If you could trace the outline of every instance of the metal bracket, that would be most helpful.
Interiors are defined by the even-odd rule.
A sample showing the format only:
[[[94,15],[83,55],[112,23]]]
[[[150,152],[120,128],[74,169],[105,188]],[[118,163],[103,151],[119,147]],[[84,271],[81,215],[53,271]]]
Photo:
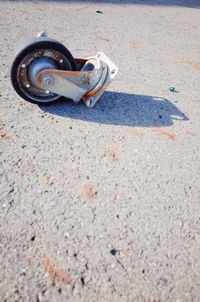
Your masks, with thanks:
[[[85,59],[75,59],[77,63],[83,66],[80,71],[72,71],[52,69],[44,69],[38,73],[35,80],[35,84],[37,87],[51,92],[71,99],[75,102],[79,102],[82,98],[88,108],[93,107],[108,86],[117,75],[118,71],[118,68],[104,53],[100,52],[94,57],[92,57]]]

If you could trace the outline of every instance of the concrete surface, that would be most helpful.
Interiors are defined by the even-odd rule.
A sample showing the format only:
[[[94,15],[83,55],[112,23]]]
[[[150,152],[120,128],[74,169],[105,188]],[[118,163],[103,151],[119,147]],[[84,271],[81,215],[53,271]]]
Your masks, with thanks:
[[[200,301],[200,154],[199,150],[200,140],[200,5],[199,1],[139,1],[132,1],[15,1],[0,1],[0,34],[1,63],[0,74],[1,128],[0,133],[1,147],[0,244],[0,302],[36,301],[142,301],[151,302],[176,301]],[[19,40],[29,37],[44,29],[53,37],[61,41],[78,57],[94,55],[98,51],[104,51],[120,68],[119,75],[93,110],[88,110],[83,104],[77,105],[70,102],[64,102],[48,106],[36,106],[20,99],[11,86],[8,74],[8,67],[12,58],[12,54]],[[176,87],[178,93],[168,91],[170,86]],[[104,14],[96,14],[97,9],[103,10]]]

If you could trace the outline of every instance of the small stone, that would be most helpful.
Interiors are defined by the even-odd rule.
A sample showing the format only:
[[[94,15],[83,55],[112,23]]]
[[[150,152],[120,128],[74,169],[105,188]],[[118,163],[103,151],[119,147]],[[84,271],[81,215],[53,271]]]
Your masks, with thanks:
[[[36,301],[38,302],[42,302],[42,294],[40,293],[38,293],[36,297]]]
[[[110,253],[114,256],[117,254],[117,250],[116,249],[112,249],[111,251],[110,249]]]
[[[35,241],[36,236],[35,235],[31,237],[31,241]]]
[[[45,175],[43,178],[43,182],[46,184],[51,184],[49,185],[53,184],[53,177],[51,176]]]

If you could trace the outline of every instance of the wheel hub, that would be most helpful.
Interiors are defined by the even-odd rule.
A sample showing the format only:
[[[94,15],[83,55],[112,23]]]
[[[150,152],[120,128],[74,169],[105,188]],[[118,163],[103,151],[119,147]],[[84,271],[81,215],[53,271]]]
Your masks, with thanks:
[[[37,74],[41,71],[45,69],[49,69],[66,68],[71,70],[71,66],[67,59],[62,54],[54,50],[46,50],[39,50],[31,53],[24,58],[18,68],[17,75],[20,86],[23,91],[27,96],[29,98],[37,102],[48,102],[55,101],[61,97],[56,94],[52,93],[46,90],[40,88],[37,79]],[[50,84],[51,80],[46,78],[46,84]]]
[[[37,88],[39,88],[38,77],[39,72],[46,69],[57,69],[58,67],[54,60],[51,58],[45,56],[44,58],[44,56],[33,60],[30,65],[28,69],[28,78],[30,82],[30,84]],[[50,75],[46,75],[44,79],[43,79],[47,85],[49,85],[53,83],[53,79]]]

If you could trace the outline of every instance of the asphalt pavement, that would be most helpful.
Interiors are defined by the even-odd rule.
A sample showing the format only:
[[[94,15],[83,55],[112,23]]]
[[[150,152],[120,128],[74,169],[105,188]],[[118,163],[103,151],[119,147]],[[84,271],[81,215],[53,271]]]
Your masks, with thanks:
[[[0,302],[61,302],[66,301],[81,302],[111,301],[158,302],[200,302],[200,87],[200,1],[185,0],[89,1],[11,1],[1,0],[0,5],[0,105]],[[68,100],[49,105],[38,105],[29,103],[18,96],[11,85],[8,70],[19,41],[33,36],[45,29],[49,36],[58,40],[68,47],[74,57],[89,57],[102,50],[119,68],[119,74],[93,109],[87,109],[83,103],[76,104]],[[101,9],[102,15],[96,12]]]

